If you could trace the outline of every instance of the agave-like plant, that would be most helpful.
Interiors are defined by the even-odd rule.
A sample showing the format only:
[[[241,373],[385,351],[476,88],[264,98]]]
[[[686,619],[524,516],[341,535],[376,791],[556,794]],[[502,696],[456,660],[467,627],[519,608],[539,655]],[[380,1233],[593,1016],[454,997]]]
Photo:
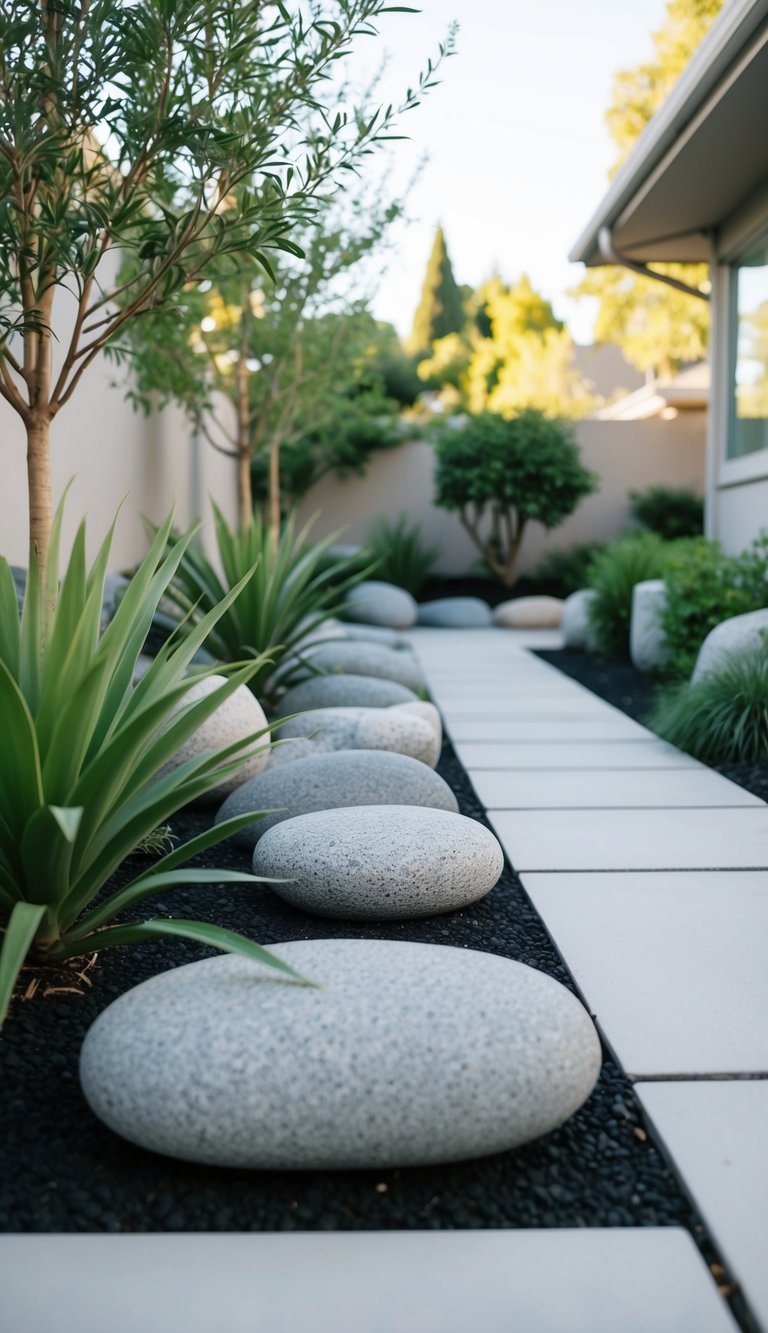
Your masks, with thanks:
[[[329,562],[328,555],[337,535],[314,541],[308,539],[313,520],[297,530],[294,517],[288,517],[275,547],[268,525],[257,514],[246,529],[234,532],[214,503],[215,532],[223,577],[219,576],[210,560],[198,545],[187,545],[165,599],[174,602],[185,625],[196,626],[212,609],[227,600],[227,607],[204,637],[205,648],[221,662],[236,662],[250,656],[256,660],[248,685],[260,698],[269,696],[267,681],[286,658],[293,657],[299,644],[310,637],[323,622],[343,610],[347,591],[369,573],[355,556],[342,556]]]
[[[239,767],[264,734],[260,731],[225,749],[190,760],[163,777],[156,774],[204,720],[260,667],[259,660],[234,667],[226,682],[201,700],[184,706],[191,657],[246,588],[247,574],[184,635],[169,640],[138,684],[133,684],[134,669],[157,605],[188,550],[193,533],[171,543],[171,518],[159,529],[106,631],[100,637],[100,615],[112,534],[111,530],[89,571],[86,562],[84,525],[78,532],[64,576],[59,580],[60,509],[56,517],[47,567],[42,575],[32,554],[21,617],[9,565],[0,559],[0,715],[4,723],[0,754],[0,921],[6,921],[0,952],[0,1022],[4,1017],[24,962],[58,963],[74,956],[160,936],[178,936],[256,959],[295,976],[291,969],[248,938],[203,922],[160,918],[114,924],[114,918],[158,892],[184,883],[255,882],[255,876],[231,871],[181,868],[191,857],[215,845],[257,816],[252,814],[231,819],[167,853],[117,892],[101,895],[112,874],[143,839],[189,801],[198,798]]]

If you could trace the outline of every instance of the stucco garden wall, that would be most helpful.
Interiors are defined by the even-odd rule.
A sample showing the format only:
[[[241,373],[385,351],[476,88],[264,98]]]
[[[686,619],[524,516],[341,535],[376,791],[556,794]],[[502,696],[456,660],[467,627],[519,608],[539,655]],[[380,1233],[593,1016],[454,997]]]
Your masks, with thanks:
[[[185,527],[201,514],[209,514],[208,495],[212,496],[233,521],[236,516],[236,480],[233,462],[208,445],[192,440],[189,427],[180,412],[168,409],[147,419],[126,402],[123,389],[112,385],[116,369],[107,363],[94,365],[84,376],[75,396],[61,411],[52,426],[52,467],[55,498],[59,497],[70,478],[74,480],[67,503],[64,542],[66,549],[81,518],[87,515],[90,554],[104,536],[119,505],[124,501],[112,551],[111,570],[130,568],[147,549],[141,513],[158,522],[175,503],[178,525]],[[4,401],[0,400],[0,552],[13,563],[26,564],[28,547],[25,436],[21,421]],[[210,545],[210,523],[205,536]]]
[[[655,484],[693,488],[703,495],[705,479],[705,413],[689,412],[667,421],[657,418],[642,421],[608,422],[589,420],[578,423],[577,434],[584,464],[600,476],[600,491],[583,502],[575,514],[553,533],[547,533],[538,525],[531,525],[523,547],[521,573],[534,568],[545,549],[560,548],[583,542],[611,539],[621,531],[629,519],[628,492]],[[418,521],[425,537],[441,546],[440,570],[446,573],[467,573],[478,554],[455,516],[436,508],[433,502],[433,449],[427,442],[404,444],[395,451],[375,455],[365,476],[343,480],[327,476],[308,494],[301,507],[302,519],[318,513],[315,531],[320,535],[343,529],[343,542],[361,543],[379,516],[403,513]]]

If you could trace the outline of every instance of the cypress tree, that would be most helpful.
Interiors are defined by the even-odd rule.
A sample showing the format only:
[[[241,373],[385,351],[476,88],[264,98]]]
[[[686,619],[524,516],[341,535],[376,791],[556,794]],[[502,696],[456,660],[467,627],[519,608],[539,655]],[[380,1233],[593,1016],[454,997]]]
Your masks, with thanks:
[[[466,319],[462,294],[454,276],[442,227],[438,226],[428,264],[419,304],[415,314],[409,343],[411,351],[417,355],[427,353],[435,340],[463,329]]]

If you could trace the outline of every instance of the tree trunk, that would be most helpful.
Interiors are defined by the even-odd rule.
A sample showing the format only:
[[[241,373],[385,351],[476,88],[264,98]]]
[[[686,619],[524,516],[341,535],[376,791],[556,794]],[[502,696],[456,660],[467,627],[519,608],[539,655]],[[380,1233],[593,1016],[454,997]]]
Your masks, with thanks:
[[[281,520],[280,458],[280,438],[274,435],[270,443],[269,469],[268,517],[270,536],[270,543],[273,556],[277,553],[280,538]]]
[[[41,573],[46,569],[53,517],[53,508],[50,461],[50,421],[47,414],[35,414],[27,424],[27,466],[29,509],[29,526],[30,546],[35,552]]]
[[[241,451],[238,456],[238,499],[239,527],[242,533],[248,528],[253,518],[253,501],[251,475],[251,458],[250,453]]]
[[[246,307],[244,303],[241,321],[241,345],[236,370],[238,402],[237,407],[238,496],[239,527],[241,531],[245,531],[253,520],[253,504],[251,482],[251,450],[250,431],[251,427],[247,359],[248,352],[246,326],[247,326]]]

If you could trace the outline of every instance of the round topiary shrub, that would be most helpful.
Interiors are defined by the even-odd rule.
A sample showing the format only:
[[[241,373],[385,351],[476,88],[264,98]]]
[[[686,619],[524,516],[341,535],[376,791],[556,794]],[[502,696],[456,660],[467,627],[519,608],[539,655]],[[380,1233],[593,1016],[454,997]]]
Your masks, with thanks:
[[[437,441],[436,503],[450,512],[454,510],[491,571],[506,586],[514,585],[518,558],[527,523],[536,520],[551,530],[572,513],[581,499],[596,489],[596,478],[583,467],[570,425],[528,408],[509,420],[486,412],[469,418],[463,427],[444,429]]]

